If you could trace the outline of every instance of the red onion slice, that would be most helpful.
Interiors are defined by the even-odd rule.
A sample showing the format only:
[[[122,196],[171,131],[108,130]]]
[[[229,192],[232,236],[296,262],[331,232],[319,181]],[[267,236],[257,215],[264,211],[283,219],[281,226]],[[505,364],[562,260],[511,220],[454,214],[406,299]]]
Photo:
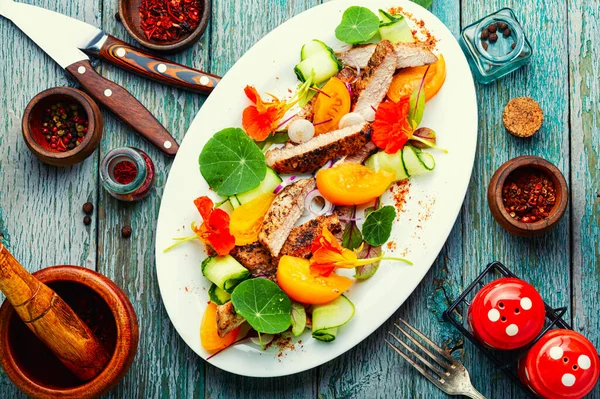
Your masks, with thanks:
[[[281,190],[292,183],[297,177],[298,176],[292,176],[290,177],[284,181],[274,189],[273,193],[275,194],[279,194],[280,191],[281,193]]]
[[[332,213],[335,206],[330,202],[324,198],[317,188],[309,192],[305,198],[305,209],[312,214],[316,216],[321,216],[328,215]],[[314,210],[314,200],[319,197],[325,202],[321,209]]]

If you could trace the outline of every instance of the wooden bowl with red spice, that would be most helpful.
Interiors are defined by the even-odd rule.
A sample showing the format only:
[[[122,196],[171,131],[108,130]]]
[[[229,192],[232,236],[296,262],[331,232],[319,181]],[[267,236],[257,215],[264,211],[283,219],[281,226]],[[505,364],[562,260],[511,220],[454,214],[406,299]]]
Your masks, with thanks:
[[[0,306],[0,364],[11,381],[28,396],[34,398],[69,398],[76,399],[97,398],[109,391],[126,375],[137,353],[139,337],[139,329],[135,312],[128,298],[116,284],[106,277],[94,271],[79,266],[54,266],[37,271],[32,275],[56,292],[91,330],[110,355],[110,360],[99,374],[91,380],[85,381],[79,379],[28,329],[7,300]]]
[[[83,161],[95,151],[102,138],[103,123],[101,111],[95,102],[85,93],[77,89],[69,87],[56,87],[44,91],[35,96],[26,107],[22,120],[22,132],[26,145],[33,154],[44,163],[56,166],[70,166]]]
[[[521,156],[508,161],[501,166],[494,174],[488,187],[487,197],[490,210],[497,222],[505,229],[514,235],[523,236],[533,236],[541,234],[555,227],[565,214],[568,202],[568,189],[566,181],[559,169],[547,160],[536,156]]]
[[[153,50],[168,53],[174,53],[191,46],[201,37],[208,25],[211,13],[211,0],[119,0],[118,9],[120,19],[125,28],[132,37],[142,45]]]

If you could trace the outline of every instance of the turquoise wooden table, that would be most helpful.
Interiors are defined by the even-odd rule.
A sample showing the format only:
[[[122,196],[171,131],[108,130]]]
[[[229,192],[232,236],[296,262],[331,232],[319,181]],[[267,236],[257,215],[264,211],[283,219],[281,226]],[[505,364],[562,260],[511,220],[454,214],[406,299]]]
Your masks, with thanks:
[[[119,284],[130,297],[139,318],[141,334],[139,352],[128,376],[106,397],[121,398],[437,398],[445,396],[388,349],[383,340],[394,319],[401,316],[459,355],[471,372],[475,386],[489,398],[521,398],[525,395],[442,319],[441,309],[492,260],[501,260],[517,274],[532,282],[552,306],[568,305],[567,320],[600,348],[600,162],[600,0],[490,0],[486,1],[434,0],[431,10],[458,36],[460,28],[502,7],[512,7],[522,21],[535,50],[531,65],[493,84],[476,87],[479,101],[479,143],[472,180],[463,208],[448,241],[429,273],[408,301],[377,332],[344,355],[316,369],[288,377],[272,379],[248,379],[223,372],[198,358],[177,335],[161,302],[154,266],[154,231],[163,188],[172,162],[105,111],[104,138],[99,150],[79,166],[58,169],[41,163],[28,151],[21,136],[20,119],[27,102],[38,92],[51,87],[71,84],[61,69],[7,20],[0,18],[0,239],[31,272],[55,264],[81,265],[101,272]],[[487,208],[485,189],[495,169],[508,159],[525,154],[544,156],[559,167],[569,182],[571,197],[567,214],[556,229],[540,238],[526,239],[510,236],[496,224]],[[290,17],[318,4],[321,0],[217,0],[213,2],[212,21],[203,38],[193,48],[172,57],[176,61],[222,75],[259,39]],[[127,205],[112,198],[99,185],[98,162],[112,147],[134,145],[149,153],[157,165],[157,184],[152,196],[143,202]],[[99,73],[129,89],[180,141],[205,98],[136,77],[107,64],[98,65]],[[97,25],[117,37],[132,41],[116,18],[117,0],[26,0]],[[528,95],[539,101],[546,115],[542,131],[528,141],[507,135],[502,127],[501,113],[509,98]],[[24,397],[0,371],[0,399]],[[90,227],[83,225],[81,206],[88,200],[96,206]],[[134,231],[131,239],[120,238],[120,227],[130,224]],[[600,398],[600,387],[588,397]]]

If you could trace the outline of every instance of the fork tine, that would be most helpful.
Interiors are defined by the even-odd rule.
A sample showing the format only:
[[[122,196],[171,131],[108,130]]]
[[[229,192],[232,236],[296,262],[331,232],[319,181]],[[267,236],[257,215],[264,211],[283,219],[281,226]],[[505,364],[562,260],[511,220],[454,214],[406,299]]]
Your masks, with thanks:
[[[428,361],[424,358],[417,352],[401,340],[397,336],[390,332],[388,332],[391,336],[409,352],[422,362],[430,369],[436,373],[442,380],[447,376],[446,372],[439,370],[439,367],[435,366]]]
[[[388,345],[406,360],[410,364],[432,383],[440,389],[444,390],[445,388],[440,380],[436,378],[428,372],[417,363],[401,350],[386,339],[385,340]]]
[[[407,327],[435,350],[447,360],[455,366],[458,362],[444,350],[438,346],[434,343],[422,333],[418,330],[410,325],[405,321],[401,318],[398,320],[403,323]]]
[[[441,366],[444,370],[448,371],[451,369],[451,365],[450,365],[445,361],[431,351],[420,343],[416,338],[411,335],[400,326],[394,322],[394,326],[399,330],[415,345],[428,355],[432,359]]]

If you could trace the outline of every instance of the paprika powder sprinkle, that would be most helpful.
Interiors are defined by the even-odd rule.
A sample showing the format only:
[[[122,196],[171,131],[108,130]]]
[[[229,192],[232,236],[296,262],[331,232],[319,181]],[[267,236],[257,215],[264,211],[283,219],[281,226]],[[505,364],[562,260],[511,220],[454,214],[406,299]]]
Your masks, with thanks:
[[[136,167],[134,163],[126,160],[117,163],[115,166],[113,171],[115,179],[118,183],[125,185],[126,184],[130,184],[136,177],[138,172]]]
[[[142,0],[139,8],[139,12],[141,21],[140,25],[148,40],[167,41],[174,41],[179,39],[185,34],[194,30],[199,24],[201,15],[200,10],[201,6],[199,0]]]
[[[548,218],[551,211],[556,201],[554,182],[545,174],[540,171],[533,169],[527,169],[523,170],[518,170],[510,174],[503,185],[502,192],[502,197],[505,208],[511,217],[518,221],[526,223],[532,223]]]

